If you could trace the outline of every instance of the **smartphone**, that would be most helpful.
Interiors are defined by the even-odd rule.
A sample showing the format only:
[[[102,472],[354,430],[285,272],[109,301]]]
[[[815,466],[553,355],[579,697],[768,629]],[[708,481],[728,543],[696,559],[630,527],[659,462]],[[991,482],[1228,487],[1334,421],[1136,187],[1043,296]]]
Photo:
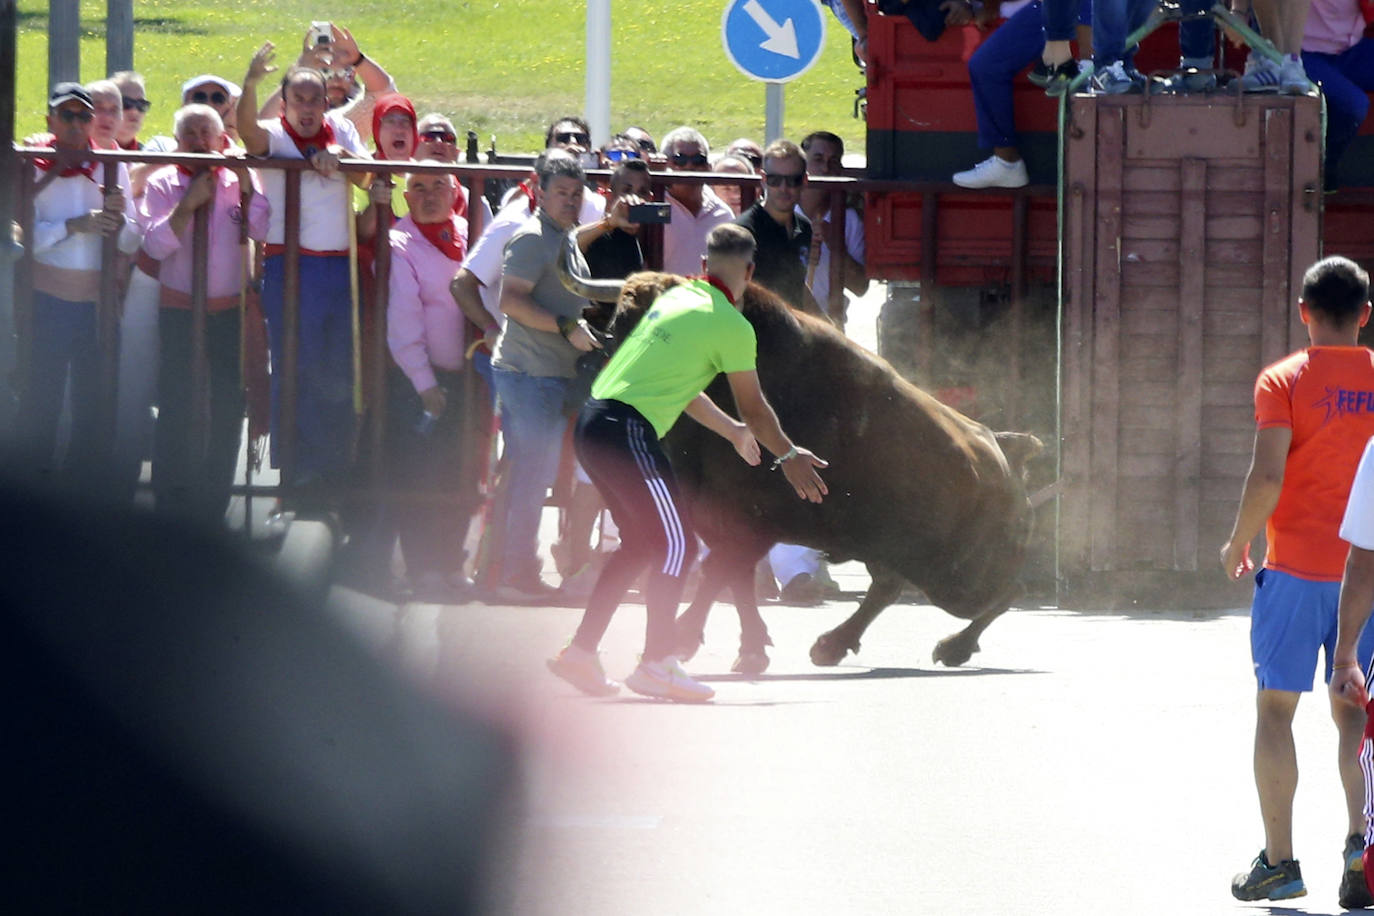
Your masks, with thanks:
[[[333,36],[331,23],[327,21],[312,21],[309,34],[310,38],[310,45],[315,46],[323,44],[331,44]]]
[[[654,223],[665,224],[671,222],[671,208],[669,203],[654,203],[630,204],[628,218],[631,223],[646,224]]]

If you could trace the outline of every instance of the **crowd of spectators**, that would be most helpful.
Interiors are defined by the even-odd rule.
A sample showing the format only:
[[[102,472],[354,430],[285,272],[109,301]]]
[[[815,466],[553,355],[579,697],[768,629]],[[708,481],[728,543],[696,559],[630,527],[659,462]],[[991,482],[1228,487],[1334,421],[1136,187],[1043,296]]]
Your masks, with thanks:
[[[847,201],[838,232],[832,195],[808,179],[843,175],[843,140],[833,132],[814,131],[797,142],[736,138],[714,155],[709,140],[690,125],[672,129],[659,142],[635,124],[596,147],[586,121],[573,114],[550,122],[532,174],[498,200],[475,196],[449,174],[340,171],[341,158],[456,163],[458,132],[444,113],[419,111],[345,27],[331,23],[328,41],[311,31],[294,62],[279,69],[271,42],[254,53],[239,83],[219,74],[190,75],[181,85],[171,133],[143,139],[159,103],[137,73],[123,72],[87,85],[59,84],[48,101],[48,132],[27,141],[59,152],[41,161],[32,239],[34,303],[17,423],[20,465],[55,479],[95,481],[132,500],[148,457],[156,509],[218,524],[227,508],[247,408],[250,445],[270,431],[271,462],[278,467],[289,442],[290,490],[301,504],[358,482],[366,359],[384,360],[387,455],[393,488],[412,494],[365,513],[371,557],[356,568],[385,579],[398,536],[410,583],[429,593],[467,591],[479,558],[466,552],[470,517],[486,522],[485,566],[492,586],[506,599],[546,599],[556,588],[541,570],[537,538],[546,495],[570,462],[561,458],[568,418],[587,396],[602,340],[579,319],[583,303],[561,285],[554,269],[565,234],[576,228],[576,261],[594,277],[622,277],[645,267],[697,275],[710,231],[732,221],[750,230],[757,243],[755,278],[795,307],[843,326],[845,297],[865,290],[863,218],[857,200]],[[941,24],[995,28],[969,61],[980,138],[994,155],[953,180],[966,187],[1018,187],[1028,180],[1017,150],[1011,84],[1026,69],[1053,94],[1096,73],[1090,92],[1143,92],[1123,35],[1155,7],[1146,0],[1040,0],[1003,4],[940,3]],[[1255,53],[1241,81],[1247,91],[1310,92],[1310,72],[1328,98],[1328,175],[1366,116],[1374,63],[1357,0],[1309,0],[1304,21],[1288,6],[1265,0],[1253,13],[1284,57],[1276,62]],[[96,312],[104,237],[121,250],[118,384],[113,429],[101,424]],[[589,544],[602,508],[583,471],[573,463],[555,561],[565,583],[595,560]],[[191,225],[202,210],[209,226],[206,402],[191,403]],[[1154,89],[1191,93],[1216,88],[1214,24],[1185,4],[1179,71]],[[92,166],[67,161],[86,148],[190,152],[225,158],[224,167],[120,166],[118,186],[104,187]],[[298,278],[286,276],[284,171],[245,167],[253,156],[302,160]],[[852,32],[856,61],[867,61],[867,3],[826,3]],[[374,314],[373,252],[385,243],[393,253],[385,314]],[[286,386],[286,286],[295,279],[299,292],[293,384]],[[502,433],[504,482],[494,506],[483,510],[493,486],[487,460],[494,427]],[[631,209],[656,197],[665,205],[667,220],[647,234]],[[803,570],[779,581],[822,577],[817,558],[793,553],[776,566]],[[389,352],[368,357],[361,342],[383,321]],[[62,445],[58,426],[69,372],[73,423]],[[758,184],[687,181],[695,172],[759,178]],[[832,297],[830,263],[839,256],[846,291]],[[469,360],[481,386],[460,385]],[[609,181],[587,179],[592,167],[610,170]],[[603,518],[601,539],[614,542],[614,526]],[[414,493],[444,491],[448,498],[426,501]]]
[[[596,147],[587,123],[575,114],[552,121],[531,175],[496,200],[471,195],[453,175],[433,170],[370,173],[339,169],[343,159],[456,163],[456,127],[444,113],[416,111],[380,63],[366,56],[347,28],[332,23],[330,42],[309,32],[295,61],[280,66],[270,41],[255,51],[240,78],[201,73],[182,82],[173,112],[157,116],[162,99],[133,71],[87,85],[59,84],[49,98],[48,132],[26,141],[56,151],[41,161],[32,249],[35,261],[31,353],[22,382],[16,467],[56,483],[102,484],[122,500],[148,501],[139,484],[148,459],[153,508],[203,525],[222,526],[244,444],[245,412],[251,447],[270,442],[270,464],[289,467],[286,509],[339,508],[338,495],[359,483],[368,398],[383,398],[386,495],[369,494],[365,512],[342,508],[359,576],[387,586],[398,542],[406,588],[434,600],[471,594],[479,567],[471,521],[479,518],[488,593],[508,601],[549,600],[558,590],[539,562],[540,520],[551,486],[574,465],[554,557],[565,587],[589,582],[599,551],[616,543],[616,529],[582,469],[564,453],[566,430],[601,364],[602,338],[580,316],[586,302],[565,289],[555,268],[570,231],[575,233],[574,264],[592,276],[620,278],[650,266],[689,276],[701,273],[707,237],[716,226],[738,221],[759,239],[762,282],[775,285],[791,304],[843,325],[844,311],[828,309],[829,251],[811,227],[830,220],[829,194],[806,189],[807,175],[840,175],[843,144],[834,133],[818,132],[797,144],[736,138],[713,160],[710,142],[691,126],[674,129],[659,141],[633,124]],[[118,390],[112,429],[99,420],[101,373],[96,331],[103,238],[116,235],[121,252]],[[253,167],[261,159],[302,159],[293,385],[287,385],[286,181],[283,169]],[[105,188],[81,150],[115,148],[207,156],[198,165],[121,164],[118,188]],[[193,385],[193,228],[199,219],[208,227],[203,386]],[[845,227],[845,286],[854,294],[864,290],[862,219],[850,208]],[[384,392],[361,392],[368,326],[385,322]],[[390,245],[385,313],[373,314],[375,247]],[[739,175],[753,191],[746,197],[739,184],[671,180],[672,173]],[[64,448],[57,429],[69,369],[74,422]],[[501,484],[488,460],[499,430]],[[631,214],[658,198],[665,213]],[[607,168],[609,179],[589,179],[587,168]],[[271,394],[255,400],[255,380]],[[170,121],[169,136],[149,128]]]

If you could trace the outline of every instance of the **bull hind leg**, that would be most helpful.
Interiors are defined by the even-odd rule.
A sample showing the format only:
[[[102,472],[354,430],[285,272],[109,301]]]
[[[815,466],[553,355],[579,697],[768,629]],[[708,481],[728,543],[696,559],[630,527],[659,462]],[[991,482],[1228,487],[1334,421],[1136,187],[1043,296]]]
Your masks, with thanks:
[[[857,610],[839,626],[821,635],[812,646],[810,653],[812,661],[817,666],[835,666],[851,651],[857,654],[862,635],[879,613],[898,599],[906,581],[898,574],[875,564],[867,564],[872,580],[870,586]]]
[[[727,587],[733,587],[739,574],[737,568],[739,564],[738,555],[731,548],[713,549],[702,562],[700,581],[691,605],[676,619],[675,628],[676,656],[682,661],[690,660],[704,642],[704,628],[714,602]],[[752,571],[752,565],[744,568]]]
[[[748,564],[732,568],[731,589],[741,628],[740,647],[737,657],[731,668],[732,672],[752,676],[761,674],[769,668],[770,660],[765,650],[772,642],[758,607],[754,569],[767,553],[766,546],[761,554]]]

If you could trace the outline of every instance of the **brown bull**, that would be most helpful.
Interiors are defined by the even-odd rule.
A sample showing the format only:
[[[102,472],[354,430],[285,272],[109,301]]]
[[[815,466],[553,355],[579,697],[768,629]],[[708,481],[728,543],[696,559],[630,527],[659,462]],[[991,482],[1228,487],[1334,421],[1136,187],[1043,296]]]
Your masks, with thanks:
[[[941,403],[901,377],[887,362],[857,345],[823,321],[793,310],[767,289],[751,283],[741,308],[757,336],[757,369],[764,393],[790,437],[831,462],[823,474],[830,493],[820,505],[802,501],[767,460],[755,468],[741,461],[729,443],[684,416],[662,443],[691,505],[696,530],[710,548],[697,597],[677,621],[682,658],[697,651],[711,604],[724,587],[731,586],[743,626],[737,672],[760,673],[769,663],[763,648],[771,643],[754,598],[752,569],[776,541],[818,548],[835,561],[858,559],[866,562],[873,583],[854,615],[817,639],[809,654],[816,665],[835,665],[850,651],[857,652],[865,629],[911,583],[922,589],[933,604],[970,623],[961,631],[937,643],[933,660],[956,667],[977,651],[979,634],[1011,605],[1030,533],[1031,511],[1024,488],[1024,463],[1043,447],[1037,437],[1021,433],[996,433]],[[610,348],[628,335],[654,298],[683,280],[663,273],[639,273],[621,285],[576,280],[565,273],[564,280],[580,293],[603,302],[588,309],[588,322],[606,330]],[[706,391],[726,412],[735,412],[728,385],[721,376]],[[615,308],[604,303],[620,292]]]

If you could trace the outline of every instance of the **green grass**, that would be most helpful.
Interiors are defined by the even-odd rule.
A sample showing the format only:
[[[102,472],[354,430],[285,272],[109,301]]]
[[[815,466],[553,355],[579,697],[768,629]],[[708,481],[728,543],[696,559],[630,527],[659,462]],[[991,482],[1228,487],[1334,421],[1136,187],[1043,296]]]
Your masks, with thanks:
[[[350,28],[364,53],[382,63],[420,111],[437,110],[450,115],[460,130],[477,130],[483,150],[493,134],[501,151],[528,152],[539,148],[548,121],[584,107],[585,3],[566,0],[364,0],[343,4],[294,0],[135,0],[135,69],[144,74],[154,105],[144,134],[167,132],[180,84],[187,77],[209,71],[240,81],[252,53],[264,39],[279,46],[279,64],[293,60],[310,20],[330,18]],[[726,58],[719,39],[724,0],[613,0],[612,130],[639,123],[658,138],[681,123],[697,127],[719,148],[740,135],[763,139],[765,85],[745,78]],[[849,56],[848,35],[826,11],[827,47],[820,60],[803,76],[787,85],[784,133],[794,140],[817,128],[839,133],[852,151],[863,152],[863,125],[852,118],[853,91],[863,83]],[[47,3],[19,0],[17,136],[41,129],[46,93],[47,49]],[[82,0],[82,80],[104,76],[104,0]]]

